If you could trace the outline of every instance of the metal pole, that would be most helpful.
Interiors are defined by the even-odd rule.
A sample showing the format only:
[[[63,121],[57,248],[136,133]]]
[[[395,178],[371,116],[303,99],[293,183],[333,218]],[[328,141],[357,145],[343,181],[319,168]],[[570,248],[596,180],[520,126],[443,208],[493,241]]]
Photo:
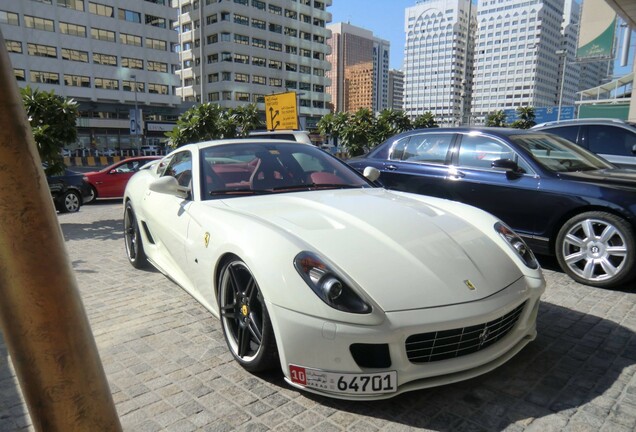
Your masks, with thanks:
[[[137,156],[141,156],[141,144],[139,140],[140,114],[138,108],[138,95],[137,97],[138,87],[137,78],[134,74],[130,76],[134,81],[135,112],[135,142],[137,149]]]
[[[39,431],[121,431],[121,427],[93,336],[81,300],[72,268],[65,250],[64,241],[40,159],[23,106],[3,38],[0,33],[0,157],[0,327],[35,429]],[[16,192],[21,192],[16,200]]]
[[[560,90],[559,95],[558,112],[557,121],[560,121],[562,105],[562,101],[564,88],[565,77],[565,73],[567,65],[567,51],[565,50],[560,50],[555,53],[562,55],[563,57],[563,66],[561,80]]]

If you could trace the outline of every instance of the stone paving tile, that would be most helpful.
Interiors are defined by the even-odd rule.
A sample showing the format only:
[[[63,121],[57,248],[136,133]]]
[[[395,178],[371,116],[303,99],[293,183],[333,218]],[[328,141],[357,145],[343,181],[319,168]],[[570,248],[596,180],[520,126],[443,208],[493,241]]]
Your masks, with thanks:
[[[504,431],[629,432],[636,430],[636,293],[629,290],[603,290],[577,284],[558,270],[552,260],[543,260],[548,286],[538,316],[538,338],[511,361],[492,372],[469,381],[401,395],[389,400],[363,403],[329,399],[296,391],[284,382],[280,373],[255,376],[239,367],[228,352],[219,323],[192,298],[157,271],[135,271],[125,260],[120,203],[98,203],[73,214],[59,215],[69,255],[124,431],[143,431],[353,431]],[[0,339],[0,431],[34,431],[4,342]]]

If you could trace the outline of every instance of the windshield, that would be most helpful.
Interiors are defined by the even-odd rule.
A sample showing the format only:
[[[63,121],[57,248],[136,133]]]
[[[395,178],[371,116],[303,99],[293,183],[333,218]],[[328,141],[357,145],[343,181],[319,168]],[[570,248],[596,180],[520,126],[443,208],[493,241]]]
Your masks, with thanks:
[[[555,172],[562,172],[585,171],[604,169],[613,167],[612,165],[594,154],[558,136],[539,133],[533,134],[513,135],[508,138],[526,151],[535,161],[546,169]]]
[[[294,143],[249,142],[244,144],[238,143],[208,147],[201,150],[202,199],[211,199],[222,196],[239,196],[278,193],[323,189],[372,187],[369,182],[348,166],[336,158],[312,146]]]

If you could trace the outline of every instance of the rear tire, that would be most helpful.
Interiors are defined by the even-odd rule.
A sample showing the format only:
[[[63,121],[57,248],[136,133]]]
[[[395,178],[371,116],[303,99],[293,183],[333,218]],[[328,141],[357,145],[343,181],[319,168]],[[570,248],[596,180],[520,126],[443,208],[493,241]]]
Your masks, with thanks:
[[[597,287],[610,288],[627,282],[634,277],[636,264],[636,241],[633,227],[623,219],[613,214],[599,211],[593,211],[580,214],[573,217],[564,224],[557,237],[555,249],[558,261],[562,269],[571,277],[579,283]]]
[[[139,269],[146,267],[148,263],[147,257],[144,250],[142,238],[138,222],[134,211],[130,202],[127,201],[124,214],[124,232],[126,251],[128,260],[133,267]]]
[[[96,200],[98,194],[94,186],[91,185],[90,188],[90,194],[86,199],[83,204],[87,204],[92,203]]]

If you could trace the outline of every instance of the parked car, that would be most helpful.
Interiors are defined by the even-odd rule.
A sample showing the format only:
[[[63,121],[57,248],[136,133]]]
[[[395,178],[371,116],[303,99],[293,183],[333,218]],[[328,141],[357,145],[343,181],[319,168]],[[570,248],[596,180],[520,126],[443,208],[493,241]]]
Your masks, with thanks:
[[[476,208],[446,200],[378,188],[340,160],[311,145],[286,141],[253,139],[208,142],[183,146],[130,179],[124,195],[124,233],[128,261],[137,269],[150,262],[220,319],[229,350],[237,362],[250,372],[280,367],[291,386],[331,397],[362,400],[387,398],[403,392],[448,383],[486,373],[511,358],[536,336],[535,325],[540,296],[546,285],[536,259],[520,238],[496,218]],[[371,168],[367,173],[371,178],[380,174]]]
[[[47,176],[47,180],[54,202],[56,208],[60,213],[77,212],[81,206],[90,196],[90,187],[85,176],[81,173],[66,169],[64,174],[59,175]]]
[[[540,131],[494,128],[450,128],[446,129],[423,129],[406,132],[389,139],[362,157],[352,159],[348,162],[358,170],[373,166],[381,171],[380,181],[388,188],[451,199],[481,208],[500,218],[525,239],[532,249],[538,254],[555,254],[562,269],[578,282],[599,287],[614,287],[633,280],[636,272],[636,171],[619,169],[588,151],[560,137]]]
[[[140,156],[126,159],[115,163],[98,171],[88,172],[84,174],[90,186],[90,193],[85,202],[89,203],[98,198],[119,198],[123,197],[125,188],[128,181],[141,167],[149,162],[160,159],[160,156]]]
[[[567,139],[619,166],[630,168],[636,168],[636,124],[616,119],[577,119],[543,123],[535,126],[531,129],[539,130],[555,134]]]

